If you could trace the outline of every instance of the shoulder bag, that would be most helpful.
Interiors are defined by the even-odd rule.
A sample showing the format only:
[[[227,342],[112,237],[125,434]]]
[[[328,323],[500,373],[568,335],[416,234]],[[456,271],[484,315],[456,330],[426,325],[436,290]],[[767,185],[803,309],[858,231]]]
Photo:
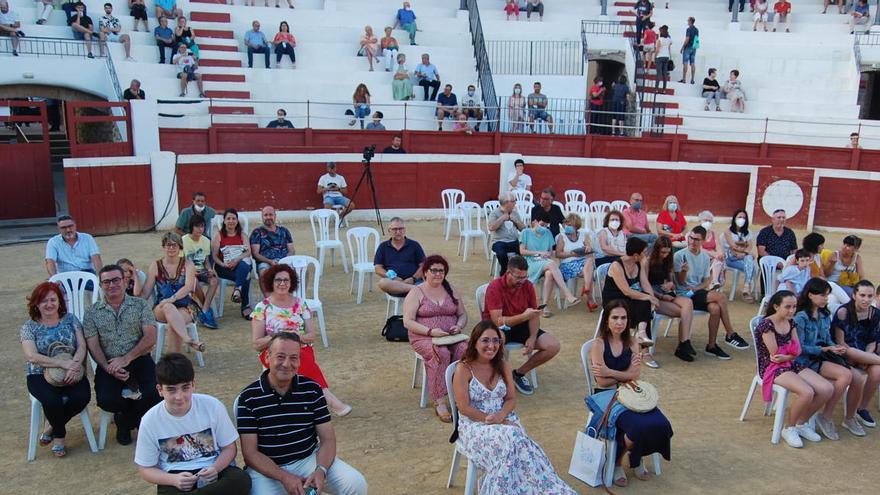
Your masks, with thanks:
[[[381,335],[385,337],[387,341],[400,342],[408,342],[408,332],[403,323],[402,315],[394,315],[387,319],[386,323],[381,332]]]

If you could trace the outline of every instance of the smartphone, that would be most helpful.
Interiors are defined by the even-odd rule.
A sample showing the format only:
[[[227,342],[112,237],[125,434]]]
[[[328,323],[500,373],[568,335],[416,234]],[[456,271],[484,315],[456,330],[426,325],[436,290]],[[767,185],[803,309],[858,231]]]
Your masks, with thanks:
[[[537,309],[542,310],[546,308],[547,306],[547,304],[542,304],[538,306]]]

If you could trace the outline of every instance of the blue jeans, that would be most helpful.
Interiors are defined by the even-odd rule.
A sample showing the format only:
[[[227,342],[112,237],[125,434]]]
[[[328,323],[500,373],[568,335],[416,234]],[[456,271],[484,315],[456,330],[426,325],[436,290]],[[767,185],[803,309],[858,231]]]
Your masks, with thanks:
[[[508,261],[509,253],[519,254],[519,241],[515,240],[516,241],[497,241],[492,244],[492,250],[495,254],[498,260],[500,267],[500,275],[506,272]]]
[[[728,256],[725,261],[725,266],[744,272],[745,284],[750,285],[752,281],[755,271],[755,263],[754,258],[750,255],[745,255],[741,260],[733,256]]]
[[[251,271],[251,265],[244,261],[240,261],[233,270],[215,263],[215,269],[219,278],[231,281],[235,284],[235,287],[239,288],[241,293],[241,308],[243,309],[249,306],[249,296],[250,282],[248,278]]]
[[[248,67],[252,69],[253,63],[253,53],[263,53],[265,57],[265,68],[270,68],[270,55],[271,51],[270,47],[266,46],[255,48],[248,46],[247,50],[248,62]]]
[[[688,64],[695,65],[695,60],[696,48],[684,48],[682,52],[682,62],[684,65]]]
[[[364,118],[369,116],[371,112],[369,105],[363,103],[359,103],[354,107],[355,117],[359,120],[361,129],[365,128],[364,127]]]

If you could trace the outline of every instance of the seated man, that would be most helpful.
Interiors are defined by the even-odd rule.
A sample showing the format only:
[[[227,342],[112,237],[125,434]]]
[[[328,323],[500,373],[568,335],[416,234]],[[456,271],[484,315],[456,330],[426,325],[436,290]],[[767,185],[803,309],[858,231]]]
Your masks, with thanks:
[[[849,22],[850,30],[850,34],[854,34],[856,24],[865,25],[869,24],[870,20],[870,14],[868,5],[866,0],[858,0],[852,9]]]
[[[125,291],[123,269],[117,265],[107,265],[100,270],[99,278],[104,297],[86,310],[83,319],[83,331],[89,351],[98,367],[95,373],[95,394],[98,407],[114,414],[117,443],[128,446],[132,441],[131,430],[138,427],[142,416],[160,400],[156,386],[155,365],[150,353],[156,342],[156,322],[150,303],[145,299],[127,295]]]
[[[529,175],[524,173],[525,167],[524,159],[516,159],[514,163],[514,170],[507,176],[507,183],[511,191],[512,190],[522,190],[531,191],[532,183],[533,185],[532,179]]]
[[[435,65],[430,62],[430,58],[428,54],[422,54],[421,59],[421,64],[417,65],[414,74],[418,81],[418,85],[422,86],[424,90],[424,101],[432,101],[436,100],[438,91],[441,84],[439,73]],[[429,99],[429,88],[433,91]]]
[[[78,1],[74,6],[74,13],[68,19],[68,23],[73,31],[74,39],[80,40],[84,40],[86,45],[88,58],[94,58],[92,51],[91,39],[94,34],[94,24],[90,17],[86,15],[85,4]]]
[[[175,48],[174,39],[174,32],[168,25],[168,19],[165,17],[159,17],[159,25],[154,30],[154,37],[156,41],[159,52],[159,63],[164,64],[166,60],[166,56],[165,52],[167,48],[171,50],[171,56],[168,60],[171,61],[173,57]]]
[[[20,29],[21,25],[19,13],[10,10],[7,0],[0,0],[0,36],[6,36],[11,38],[12,42],[12,52],[13,56],[18,56],[19,39],[21,35]]]
[[[378,130],[382,131],[386,130],[384,124],[382,124],[381,119],[384,118],[384,114],[380,111],[375,111],[372,116],[373,121],[366,125],[366,130]]]
[[[143,480],[156,485],[158,495],[186,492],[192,494],[231,493],[242,494],[249,493],[251,482],[247,474],[234,465],[238,435],[222,402],[209,395],[195,393],[194,369],[189,359],[179,352],[163,355],[156,366],[156,379],[159,395],[164,399],[147,411],[140,423],[134,459]]]
[[[195,81],[199,92],[199,97],[206,98],[203,87],[202,74],[197,72],[198,68],[198,61],[188,52],[187,47],[183,42],[178,45],[178,52],[173,58],[172,63],[178,66],[180,70],[176,77],[180,80],[180,97],[186,97],[188,82]]]
[[[420,243],[405,237],[406,230],[404,220],[398,216],[391,219],[389,230],[392,238],[379,244],[374,257],[375,272],[379,279],[377,285],[379,289],[395,297],[405,297],[412,288],[423,280],[423,275],[421,265],[426,257]]]
[[[310,379],[298,374],[302,345],[298,333],[278,332],[270,338],[267,350],[269,369],[263,371],[259,379],[242,390],[239,396],[236,414],[243,456],[251,479],[251,495],[321,493],[325,490],[338,495],[367,495],[367,483],[362,474],[336,456],[336,438],[325,398],[320,385]],[[315,491],[303,491],[307,487],[314,487]]]
[[[77,232],[75,220],[70,215],[62,215],[56,220],[60,233],[47,241],[45,258],[47,271],[50,277],[58,273],[77,271],[83,271],[96,274],[103,266],[99,248],[91,234]]]
[[[643,194],[636,192],[631,194],[629,201],[630,206],[624,208],[623,213],[625,221],[624,226],[624,230],[629,237],[638,237],[648,243],[648,250],[650,253],[658,236],[651,232],[646,213],[643,207]]]
[[[340,221],[353,210],[354,204],[350,199],[345,197],[347,190],[347,184],[343,176],[336,173],[336,163],[331,161],[327,163],[327,173],[323,175],[319,178],[317,189],[317,193],[322,195],[324,207],[328,209],[335,209],[334,207],[339,206],[344,207],[340,215]]]
[[[98,35],[100,40],[99,47],[101,54],[104,55],[104,47],[106,42],[118,42],[123,44],[126,57],[125,61],[136,61],[131,56],[131,40],[129,35],[125,34],[121,34],[121,25],[119,19],[112,15],[112,11],[113,7],[111,3],[104,3],[104,9],[105,15],[99,19],[99,31]]]
[[[395,27],[398,25],[403,29],[408,32],[410,40],[410,45],[416,45],[415,38],[417,30],[416,19],[416,15],[412,10],[409,2],[405,1],[403,4],[403,8],[398,10],[396,18]]]
[[[533,133],[535,130],[535,120],[542,120],[546,122],[549,128],[551,134],[554,128],[553,119],[551,115],[547,111],[548,101],[547,96],[541,93],[541,82],[535,82],[533,87],[534,92],[527,97],[527,103],[530,125]]]
[[[198,215],[204,219],[207,226],[212,226],[213,218],[216,214],[215,209],[207,205],[206,196],[204,192],[195,192],[192,197],[192,204],[181,210],[175,225],[175,231],[178,235],[182,236],[191,232],[191,220],[193,216]],[[204,235],[211,239],[211,230],[206,230]]]
[[[673,259],[673,268],[675,276],[676,295],[691,298],[695,311],[706,311],[710,313],[708,324],[708,342],[704,354],[728,361],[731,357],[716,344],[719,322],[723,323],[726,332],[725,343],[734,348],[740,350],[749,348],[749,344],[734,331],[730,319],[727,301],[727,297],[721,292],[707,290],[711,282],[710,271],[711,259],[702,249],[702,244],[708,232],[701,226],[695,226],[687,236],[687,248],[676,252]]]
[[[560,232],[560,226],[565,222],[565,215],[560,207],[554,203],[556,197],[556,193],[552,188],[548,187],[541,191],[538,203],[533,209],[532,216],[533,220],[539,219],[545,222],[547,228],[551,231],[555,245],[555,240]]]
[[[257,269],[260,274],[281,259],[287,256],[295,254],[292,234],[289,230],[282,226],[276,224],[276,210],[271,206],[266,206],[261,211],[262,225],[253,230],[249,240],[253,257],[257,262]]]
[[[406,152],[402,147],[402,138],[399,134],[392,137],[392,141],[391,145],[383,149],[382,153],[399,154],[405,154]]]
[[[448,117],[455,118],[458,113],[458,104],[456,95],[452,91],[452,84],[446,84],[444,88],[443,93],[437,96],[437,107],[436,114],[439,125],[439,130],[443,131],[443,120]]]
[[[123,99],[128,100],[145,100],[145,92],[141,89],[141,85],[140,81],[136,79],[131,80],[130,87],[126,89],[123,93]]]
[[[539,328],[542,309],[538,308],[534,286],[528,279],[528,263],[523,257],[517,255],[510,257],[506,272],[489,283],[485,297],[485,306],[482,313],[483,320],[490,320],[500,329],[505,331],[506,343],[518,343],[524,346],[523,355],[529,356],[527,361],[513,372],[514,385],[521,394],[530,395],[535,391],[525,375],[533,369],[551,360],[560,351],[560,343],[556,338]]]
[[[145,0],[129,0],[130,15],[134,18],[134,24],[133,31],[139,31],[138,26],[139,22],[142,22],[144,26],[144,32],[149,32],[148,14],[146,9]]]
[[[476,131],[479,131],[481,121],[483,117],[483,112],[481,105],[480,95],[476,91],[476,87],[472,84],[467,87],[467,95],[462,100],[462,113],[468,117],[473,119],[477,122],[474,127]]]
[[[489,215],[487,228],[491,234],[491,247],[497,258],[500,268],[500,274],[504,274],[507,268],[509,253],[519,253],[519,234],[526,226],[515,208],[515,199],[511,193],[504,193],[499,196],[500,207]]]
[[[286,110],[282,109],[277,109],[277,119],[272,121],[267,124],[266,128],[288,128],[293,129],[294,127],[290,121],[286,119]]]
[[[198,282],[193,292],[200,309],[197,314],[198,321],[208,328],[214,329],[218,328],[211,304],[219,286],[219,279],[213,268],[213,259],[211,255],[211,249],[210,240],[204,234],[206,230],[206,223],[204,218],[199,215],[193,215],[190,222],[190,233],[182,236],[183,248],[181,255],[192,262],[196,270],[196,277]],[[207,292],[203,291],[200,284],[208,284]]]
[[[247,47],[248,68],[253,68],[253,53],[260,53],[264,54],[265,60],[265,68],[270,68],[270,62],[271,46],[266,38],[264,33],[260,31],[260,23],[256,20],[252,22],[252,30],[245,32],[245,43]]]
[[[182,10],[176,6],[176,0],[155,0],[156,14],[156,18],[166,17],[172,19],[176,19],[179,17],[183,16]]]

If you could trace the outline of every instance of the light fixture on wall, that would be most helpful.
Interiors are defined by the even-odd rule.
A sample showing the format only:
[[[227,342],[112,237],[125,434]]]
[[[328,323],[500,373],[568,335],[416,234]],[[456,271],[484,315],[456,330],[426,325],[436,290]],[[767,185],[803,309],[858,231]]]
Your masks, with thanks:
[[[22,74],[22,77],[25,79],[34,79],[34,74],[31,72],[26,72]]]

